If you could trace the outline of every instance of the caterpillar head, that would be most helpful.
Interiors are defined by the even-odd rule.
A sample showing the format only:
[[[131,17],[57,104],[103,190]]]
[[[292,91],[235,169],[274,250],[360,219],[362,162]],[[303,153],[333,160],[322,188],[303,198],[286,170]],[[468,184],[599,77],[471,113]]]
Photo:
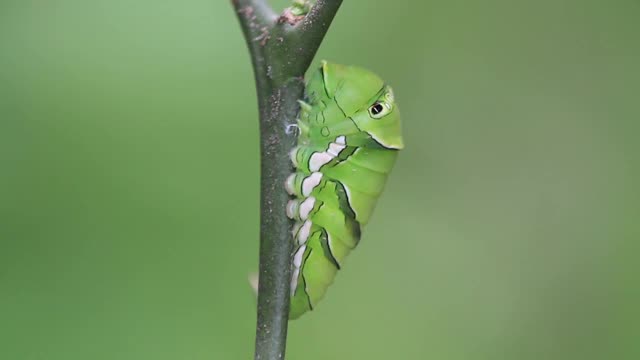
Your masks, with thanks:
[[[323,61],[321,70],[324,88],[329,98],[334,98],[341,109],[347,116],[351,118],[361,131],[368,133],[379,144],[387,148],[400,149],[404,147],[401,132],[400,114],[391,88],[385,84],[378,76],[368,70],[356,67],[334,64]]]

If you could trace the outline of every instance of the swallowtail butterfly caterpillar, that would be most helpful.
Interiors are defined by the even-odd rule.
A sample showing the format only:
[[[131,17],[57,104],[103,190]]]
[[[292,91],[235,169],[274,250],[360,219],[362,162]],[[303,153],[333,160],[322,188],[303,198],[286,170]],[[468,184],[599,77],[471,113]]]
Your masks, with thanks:
[[[321,299],[351,250],[357,246],[361,236],[361,227],[367,224],[390,171],[403,144],[399,112],[391,88],[372,72],[361,68],[323,62],[320,68],[311,75],[307,82],[305,101],[300,101],[301,107],[298,122],[299,134],[297,146],[289,153],[296,170],[286,181],[285,186],[288,193],[295,197],[287,206],[287,216],[296,221],[293,231],[294,249],[292,256],[292,270],[290,319],[294,319],[314,308]]]

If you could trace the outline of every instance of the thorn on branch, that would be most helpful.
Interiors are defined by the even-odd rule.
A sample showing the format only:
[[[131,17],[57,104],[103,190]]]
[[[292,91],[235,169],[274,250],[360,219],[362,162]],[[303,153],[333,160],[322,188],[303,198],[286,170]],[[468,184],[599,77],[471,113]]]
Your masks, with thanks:
[[[261,29],[262,33],[258,36],[253,39],[255,41],[260,41],[260,45],[263,46],[265,46],[267,42],[271,37],[269,33],[269,31],[267,27],[262,27]]]

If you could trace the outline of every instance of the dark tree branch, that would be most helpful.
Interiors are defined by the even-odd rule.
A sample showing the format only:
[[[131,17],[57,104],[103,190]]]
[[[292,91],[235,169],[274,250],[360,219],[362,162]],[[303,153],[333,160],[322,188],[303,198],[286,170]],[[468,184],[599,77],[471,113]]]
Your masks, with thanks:
[[[268,98],[268,92],[270,86],[266,72],[267,68],[264,44],[267,40],[268,32],[278,17],[269,6],[266,0],[232,0],[235,9],[249,50],[254,72],[260,110],[264,108],[263,102]]]
[[[261,213],[259,283],[258,290],[258,310],[255,359],[266,360],[284,360],[290,299],[291,257],[293,246],[291,231],[292,222],[285,217],[285,208],[289,198],[284,189],[285,178],[293,171],[287,154],[295,146],[296,136],[288,130],[288,125],[294,124],[299,108],[297,101],[303,97],[304,86],[303,77],[343,0],[317,0],[308,14],[291,22],[275,14],[264,0],[232,0],[252,59],[258,100],[261,144]]]
[[[306,53],[298,59],[297,68],[302,70],[303,74],[309,66],[327,31],[342,2],[333,0],[317,0],[316,4],[312,7],[309,13],[296,25],[288,29],[287,34],[292,41],[298,44],[305,44],[305,48],[303,49]]]

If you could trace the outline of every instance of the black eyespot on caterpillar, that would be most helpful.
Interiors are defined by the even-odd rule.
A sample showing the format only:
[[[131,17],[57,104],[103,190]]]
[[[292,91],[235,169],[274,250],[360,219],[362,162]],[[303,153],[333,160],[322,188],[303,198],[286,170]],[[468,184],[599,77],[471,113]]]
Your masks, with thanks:
[[[379,119],[387,115],[391,110],[391,105],[385,102],[375,102],[369,109],[369,113],[371,117],[375,119]]]
[[[372,115],[377,115],[383,112],[384,111],[384,107],[382,104],[378,103],[377,103],[372,106],[371,105],[370,111]]]

